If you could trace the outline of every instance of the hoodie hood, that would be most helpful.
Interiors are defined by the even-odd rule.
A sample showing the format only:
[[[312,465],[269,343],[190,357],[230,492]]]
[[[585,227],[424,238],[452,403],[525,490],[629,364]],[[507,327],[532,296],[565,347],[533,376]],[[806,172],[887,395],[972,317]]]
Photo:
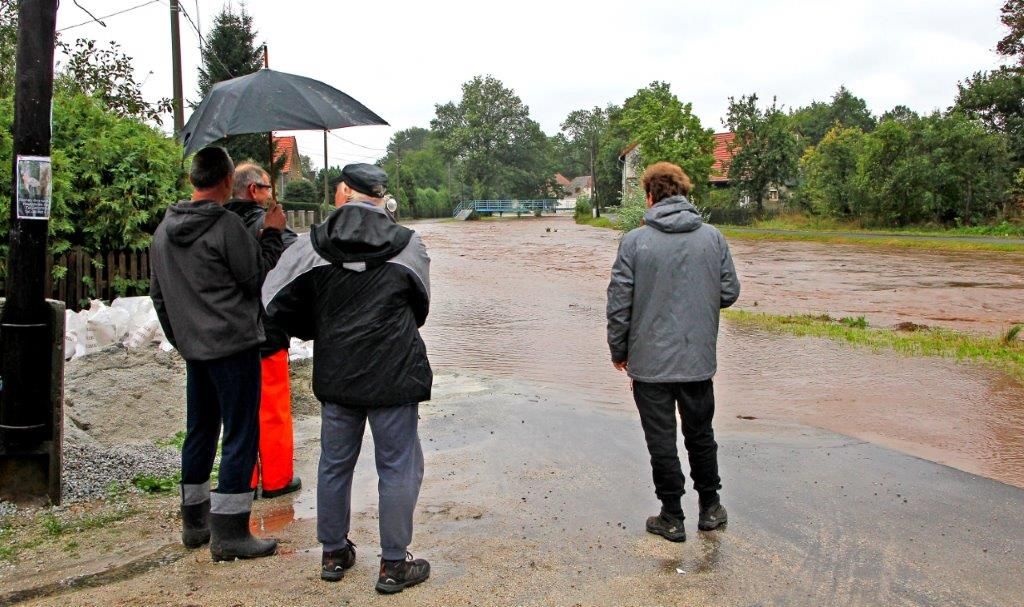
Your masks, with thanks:
[[[414,232],[410,229],[395,223],[383,209],[368,203],[350,202],[333,211],[324,222],[312,228],[310,236],[313,248],[320,256],[336,265],[361,261],[368,266],[380,265],[402,252],[408,244]]]
[[[212,201],[182,201],[167,209],[163,223],[169,240],[176,245],[183,246],[191,245],[227,212],[222,205]]]
[[[674,233],[691,232],[699,228],[703,223],[703,219],[693,205],[683,196],[673,196],[660,201],[646,211],[644,218],[645,224],[661,232],[668,233]]]

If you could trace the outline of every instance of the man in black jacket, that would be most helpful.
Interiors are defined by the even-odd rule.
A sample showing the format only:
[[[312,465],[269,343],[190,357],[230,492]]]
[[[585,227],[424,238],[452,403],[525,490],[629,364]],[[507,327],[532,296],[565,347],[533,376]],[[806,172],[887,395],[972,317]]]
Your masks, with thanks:
[[[291,408],[288,356],[289,336],[272,322],[264,318],[265,340],[260,348],[261,360],[261,394],[259,412],[259,440],[258,463],[253,472],[251,486],[256,489],[262,476],[262,497],[271,499],[301,489],[301,481],[294,473],[293,465],[294,443]],[[237,214],[254,237],[259,239],[263,232],[267,208],[272,209],[278,205],[272,200],[269,174],[255,163],[244,163],[235,168],[233,197],[224,207]],[[297,235],[286,227],[281,234],[281,241],[285,249],[296,241]]]
[[[418,436],[418,403],[431,398],[432,373],[418,328],[424,324],[429,310],[429,259],[418,233],[395,223],[383,208],[387,174],[371,164],[346,165],[336,192],[336,211],[287,250],[263,287],[263,298],[268,316],[296,337],[314,340],[313,389],[322,406],[322,445],[317,488],[318,537],[323,546],[321,578],[336,582],[355,561],[354,545],[349,539],[352,477],[367,420],[373,433],[379,484],[379,521],[382,557],[376,590],[389,594],[428,579],[430,567],[426,560],[406,558],[412,535],[413,513],[423,476],[423,457]]]
[[[256,459],[260,376],[259,345],[264,337],[261,321],[260,289],[269,267],[263,260],[275,262],[280,254],[284,214],[279,209],[267,215],[259,244],[248,232],[239,218],[222,207],[232,191],[234,166],[223,148],[209,147],[199,151],[191,162],[190,181],[194,188],[192,199],[171,206],[155,232],[151,249],[151,296],[163,330],[186,362],[187,429],[182,452],[182,543],[193,549],[209,542],[214,561],[269,556],[276,551],[277,541],[253,538],[248,529],[253,495],[249,482]],[[210,478],[223,422],[222,454],[217,491],[210,494]]]

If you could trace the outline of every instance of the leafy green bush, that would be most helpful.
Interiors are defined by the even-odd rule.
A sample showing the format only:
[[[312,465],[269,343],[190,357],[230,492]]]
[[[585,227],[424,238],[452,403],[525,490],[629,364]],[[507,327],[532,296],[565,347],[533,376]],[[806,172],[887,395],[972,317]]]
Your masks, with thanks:
[[[49,223],[50,251],[56,255],[76,246],[95,252],[146,248],[167,206],[187,195],[182,178],[182,151],[178,144],[155,129],[133,118],[120,117],[104,108],[97,99],[83,95],[58,94],[54,96],[52,149],[53,183],[51,218]],[[12,99],[0,99],[0,165],[11,166],[13,109]],[[10,190],[0,187],[0,274],[5,273],[10,217]]]
[[[322,195],[313,183],[305,179],[298,179],[290,181],[286,184],[283,199],[288,201],[312,203],[318,201]]]
[[[585,195],[582,195],[577,198],[575,206],[574,216],[577,220],[589,218],[592,216],[592,207],[590,197]]]
[[[618,227],[622,232],[627,233],[632,230],[639,227],[643,224],[643,218],[647,209],[645,196],[642,190],[638,188],[633,188],[624,192],[618,215]]]

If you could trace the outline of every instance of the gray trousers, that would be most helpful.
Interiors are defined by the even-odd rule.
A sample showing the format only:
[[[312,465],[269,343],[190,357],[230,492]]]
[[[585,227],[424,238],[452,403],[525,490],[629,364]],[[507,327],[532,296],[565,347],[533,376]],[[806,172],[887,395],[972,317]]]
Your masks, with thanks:
[[[325,552],[345,547],[350,526],[351,510],[351,490],[354,470],[361,448],[365,426],[368,418],[374,441],[376,466],[378,477],[380,539],[383,560],[405,560],[407,548],[412,539],[414,510],[423,478],[423,456],[418,435],[418,404],[366,409],[348,408],[325,402],[322,407],[321,452],[318,471],[317,504],[317,534]]]

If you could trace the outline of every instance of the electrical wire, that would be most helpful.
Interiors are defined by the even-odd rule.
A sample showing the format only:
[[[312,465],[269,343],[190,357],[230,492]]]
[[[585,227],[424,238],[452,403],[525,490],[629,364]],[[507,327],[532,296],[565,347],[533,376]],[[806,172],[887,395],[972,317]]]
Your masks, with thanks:
[[[71,29],[98,22],[105,26],[101,20],[120,15],[153,4],[160,2],[160,0],[151,0],[141,4],[116,12],[96,18],[80,23],[59,29],[57,32],[62,32]],[[84,10],[86,10],[76,2],[74,3]],[[87,10],[86,13],[92,15]]]
[[[361,148],[372,151],[386,152],[388,150],[384,149],[371,147],[359,144],[344,138],[336,134],[332,131],[330,131],[329,134],[334,137],[342,141]]]

